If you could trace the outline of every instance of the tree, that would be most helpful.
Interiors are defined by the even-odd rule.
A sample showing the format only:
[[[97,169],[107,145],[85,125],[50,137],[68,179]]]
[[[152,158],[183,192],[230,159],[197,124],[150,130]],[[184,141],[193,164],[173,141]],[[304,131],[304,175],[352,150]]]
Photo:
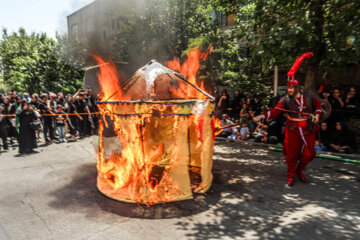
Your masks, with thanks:
[[[13,33],[9,35],[5,29],[3,29],[2,39],[0,41],[0,68],[3,73],[3,81],[6,86],[16,89],[18,91],[27,91],[32,93],[37,92],[56,91],[73,92],[81,86],[83,71],[73,67],[61,59],[57,52],[60,48],[59,43],[47,37],[46,34],[38,34],[34,33],[28,34],[21,27],[18,32]]]
[[[244,4],[237,13],[237,20],[239,24],[237,28],[240,40],[250,45],[250,58],[258,61],[259,65],[262,69],[268,69],[275,65],[291,66],[295,59],[302,53],[311,51],[315,54],[308,65],[307,63],[305,88],[315,89],[315,79],[318,73],[322,70],[326,70],[335,66],[339,67],[351,64],[359,64],[360,54],[360,44],[347,41],[348,39],[358,35],[360,31],[360,1],[332,0],[293,0],[289,1],[273,0],[253,0],[251,1],[244,1]],[[241,21],[245,18],[249,19],[246,21]]]

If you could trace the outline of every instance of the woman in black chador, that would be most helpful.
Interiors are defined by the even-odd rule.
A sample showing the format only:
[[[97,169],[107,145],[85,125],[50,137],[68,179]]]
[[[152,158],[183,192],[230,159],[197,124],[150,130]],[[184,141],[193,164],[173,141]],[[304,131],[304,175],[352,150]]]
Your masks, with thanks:
[[[22,103],[20,107],[17,112],[19,119],[20,126],[19,131],[19,152],[20,154],[25,153],[29,153],[33,152],[33,148],[37,148],[36,137],[35,130],[30,127],[30,123],[36,120],[37,119],[31,105],[28,105],[26,101],[22,101]]]

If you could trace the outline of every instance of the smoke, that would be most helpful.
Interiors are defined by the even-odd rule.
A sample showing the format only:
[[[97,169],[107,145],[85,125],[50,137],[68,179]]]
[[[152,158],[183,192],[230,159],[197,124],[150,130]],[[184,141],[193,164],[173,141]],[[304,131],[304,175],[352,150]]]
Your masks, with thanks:
[[[74,12],[91,3],[92,2],[94,2],[94,0],[65,0],[64,2],[65,6],[63,11],[59,14],[58,18],[57,31],[59,34],[63,35],[67,34],[68,29],[67,28],[67,16]]]
[[[78,57],[86,51],[87,57],[83,57],[76,62],[84,62],[85,65],[91,65],[94,63],[89,56],[93,52],[106,58],[110,58],[118,62],[131,62],[139,67],[154,59],[163,62],[170,59],[169,34],[170,14],[168,11],[168,0],[156,0],[152,1],[146,0],[97,0],[93,1],[89,0],[69,0],[69,10],[63,12],[61,26],[61,34],[68,34],[70,38],[74,37],[73,30],[78,32],[75,42],[70,47],[72,50],[82,48],[86,50],[78,50],[81,54],[74,54]],[[67,18],[70,14],[71,18]]]

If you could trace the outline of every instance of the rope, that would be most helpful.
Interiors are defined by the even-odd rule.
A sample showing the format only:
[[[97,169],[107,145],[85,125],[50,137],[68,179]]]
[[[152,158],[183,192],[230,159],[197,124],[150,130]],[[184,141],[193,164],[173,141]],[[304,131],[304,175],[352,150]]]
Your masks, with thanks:
[[[55,114],[57,113],[51,114],[40,114],[40,116],[49,116],[66,115],[70,116],[85,115],[90,115],[88,114],[95,115],[100,115],[100,113],[99,112],[95,112],[93,113],[59,113]],[[1,115],[0,113],[0,116],[9,117],[15,117],[18,115],[14,114],[9,114]]]

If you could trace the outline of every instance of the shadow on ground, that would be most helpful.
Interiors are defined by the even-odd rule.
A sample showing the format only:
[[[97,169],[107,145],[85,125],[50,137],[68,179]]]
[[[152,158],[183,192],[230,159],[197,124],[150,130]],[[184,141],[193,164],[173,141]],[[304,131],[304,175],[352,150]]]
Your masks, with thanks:
[[[202,194],[195,195],[194,199],[178,202],[168,203],[164,204],[162,203],[152,206],[139,205],[120,202],[109,198],[103,195],[96,187],[96,182],[97,172],[95,164],[87,164],[78,168],[76,172],[81,174],[74,176],[71,182],[62,188],[55,191],[49,194],[56,199],[50,203],[50,207],[57,209],[66,209],[72,211],[85,211],[88,217],[92,217],[101,216],[103,210],[120,216],[133,218],[156,219],[161,219],[176,218],[193,215],[204,211],[208,209],[207,197]],[[219,194],[210,189],[206,195],[210,196],[213,202],[219,201]]]
[[[222,198],[213,204],[210,199],[206,200],[212,205],[211,210],[207,212],[208,218],[204,221],[182,221],[177,223],[178,228],[187,232],[186,236],[190,239],[220,239],[225,238],[234,239],[238,238],[249,239],[360,239],[360,169],[359,165],[335,162],[319,159],[311,163],[307,171],[311,184],[304,184],[297,181],[294,187],[290,188],[285,187],[286,173],[286,166],[280,153],[275,153],[259,148],[247,146],[241,143],[224,142],[218,142],[214,157],[214,171],[221,179],[212,186]]]
[[[298,182],[290,189],[285,186],[286,174],[286,166],[281,153],[270,152],[265,149],[259,148],[241,143],[221,141],[216,143],[213,168],[214,180],[211,189],[205,194],[195,196],[193,200],[173,203],[161,204],[151,207],[122,203],[103,196],[96,188],[96,169],[94,164],[83,165],[77,170],[80,174],[73,177],[72,181],[66,186],[50,194],[55,199],[49,204],[52,208],[85,213],[87,217],[102,217],[105,211],[124,217],[150,219],[158,219],[177,218],[195,215],[201,213],[201,217],[191,218],[183,218],[176,223],[178,229],[186,232],[187,239],[219,239],[223,238],[266,239],[360,239],[360,169],[358,165],[318,159],[311,163],[307,172],[311,183],[305,184]]]

